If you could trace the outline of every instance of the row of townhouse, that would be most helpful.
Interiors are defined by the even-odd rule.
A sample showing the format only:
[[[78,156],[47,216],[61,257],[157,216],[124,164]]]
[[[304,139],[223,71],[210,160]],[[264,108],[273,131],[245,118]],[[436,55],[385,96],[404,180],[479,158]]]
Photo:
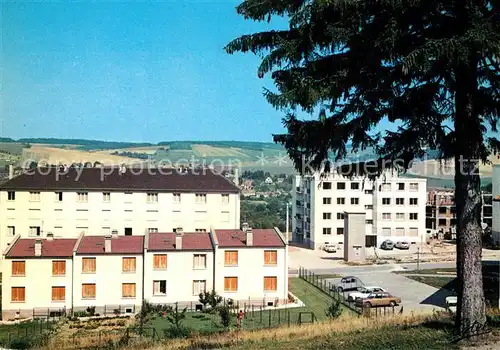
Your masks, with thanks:
[[[343,245],[346,232],[345,221],[345,213],[363,213],[365,217],[365,228],[366,246],[380,245],[386,239],[396,240],[401,239],[413,242],[423,242],[425,237],[426,179],[403,177],[392,171],[386,171],[374,181],[364,177],[345,177],[335,172],[327,173],[317,173],[295,177],[292,195],[292,240],[313,249],[317,249],[327,244]]]
[[[94,306],[97,313],[118,309],[122,312],[137,312],[144,300],[156,304],[172,304],[177,302],[181,305],[199,307],[199,292],[214,290],[222,296],[241,303],[268,305],[287,302],[288,293],[287,243],[279,229],[252,229],[245,226],[241,229],[213,229],[208,232],[184,233],[180,228],[174,233],[147,233],[143,236],[120,236],[115,234],[103,236],[81,234],[78,238],[22,238],[17,235],[4,253],[2,295],[2,316],[4,320],[30,317],[41,311],[55,312],[59,310],[78,311]]]
[[[122,235],[143,235],[147,232],[170,232],[177,227],[183,227],[186,232],[208,231],[212,227],[232,229],[240,227],[240,208],[239,189],[233,182],[209,169],[123,168],[66,168],[50,167],[33,169],[0,184],[0,248],[4,249],[17,233],[23,237],[44,238],[48,234],[58,238],[76,238],[81,233],[96,235],[106,235],[115,231]]]

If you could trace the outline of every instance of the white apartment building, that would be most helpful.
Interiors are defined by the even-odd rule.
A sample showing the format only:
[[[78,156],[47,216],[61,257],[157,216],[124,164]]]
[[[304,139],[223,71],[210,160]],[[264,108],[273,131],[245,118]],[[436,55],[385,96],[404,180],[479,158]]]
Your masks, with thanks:
[[[494,241],[500,243],[500,164],[494,164],[493,167],[492,183],[493,185],[492,191],[493,197],[493,201],[492,230],[492,236]]]
[[[0,185],[0,248],[4,249],[16,234],[26,237],[44,237],[51,232],[55,238],[76,238],[82,232],[88,235],[105,235],[117,231],[119,235],[143,235],[147,232],[169,232],[178,227],[182,227],[188,232],[208,231],[211,226],[229,229],[237,228],[240,224],[240,209],[239,188],[223,176],[218,175],[207,169],[185,169],[181,171],[175,169],[119,168],[39,168],[15,177]]]
[[[155,233],[147,234],[145,238],[145,268],[144,272],[145,286],[145,299],[154,304],[171,304],[177,302],[191,306],[198,303],[200,293],[214,288],[213,282],[214,278],[214,252],[210,233],[185,233],[179,229],[174,233]]]
[[[215,289],[221,295],[240,303],[272,305],[277,302],[286,304],[288,293],[288,248],[286,240],[277,229],[251,229],[244,226],[242,230],[215,230],[214,240],[215,250]]]
[[[156,304],[173,304],[177,302],[182,306],[200,307],[199,292],[214,290],[223,297],[242,303],[265,305],[287,302],[288,288],[287,243],[278,229],[212,230],[208,233],[202,232],[185,233],[179,227],[175,233],[148,233],[143,236],[122,236],[115,234],[103,236],[81,234],[78,239],[54,238],[21,238],[18,234],[4,251],[2,295],[2,316],[4,320],[46,315],[63,310],[67,312],[85,310],[89,307],[95,307],[95,312],[101,314],[138,312],[144,300]]]
[[[422,242],[425,237],[426,179],[400,177],[394,172],[387,171],[380,177],[373,181],[363,177],[348,178],[341,175],[332,173],[325,175],[316,174],[303,176],[296,175],[294,182],[292,213],[292,240],[316,250],[326,244],[342,245],[344,241],[344,213],[365,213],[366,223],[366,240],[367,246],[379,245],[386,239],[396,240],[401,239],[413,242]]]

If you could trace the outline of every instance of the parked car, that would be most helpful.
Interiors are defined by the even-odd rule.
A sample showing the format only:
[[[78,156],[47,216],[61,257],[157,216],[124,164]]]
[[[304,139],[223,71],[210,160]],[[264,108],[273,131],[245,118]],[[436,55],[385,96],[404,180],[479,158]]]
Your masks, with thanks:
[[[368,297],[368,295],[374,293],[387,292],[387,291],[380,287],[376,286],[367,286],[363,287],[359,287],[357,291],[349,293],[347,299],[350,301],[355,301],[357,297],[362,299]]]
[[[381,249],[386,250],[393,250],[394,246],[394,243],[390,240],[386,240],[384,241],[383,241],[380,247]]]
[[[446,310],[447,310],[453,314],[457,313],[456,312],[457,305],[458,301],[458,298],[455,296],[449,296],[445,298]]]
[[[409,250],[410,246],[411,245],[407,242],[403,241],[399,241],[393,246],[396,248],[402,250]]]
[[[325,244],[323,248],[324,251],[330,253],[334,253],[338,250],[337,249],[336,245],[332,244]]]
[[[370,307],[391,306],[395,306],[401,303],[401,299],[397,297],[393,296],[390,293],[384,292],[380,293],[373,293],[369,294],[366,298],[357,298],[355,301],[356,306],[369,308]]]
[[[331,291],[336,291],[340,293],[342,293],[345,291],[352,291],[364,286],[363,282],[358,278],[353,276],[345,276],[347,277],[343,277],[337,285],[332,285],[330,288]]]

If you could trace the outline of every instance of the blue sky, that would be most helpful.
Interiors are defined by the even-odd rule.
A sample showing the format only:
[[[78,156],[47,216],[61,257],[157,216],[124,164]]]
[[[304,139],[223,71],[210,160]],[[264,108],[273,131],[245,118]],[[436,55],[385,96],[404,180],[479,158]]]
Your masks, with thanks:
[[[273,88],[271,79],[258,79],[256,73],[260,58],[250,54],[227,55],[223,50],[224,45],[237,36],[279,26],[285,23],[257,23],[245,20],[235,12],[235,7],[240,1],[166,1],[151,3],[118,1],[112,2],[32,2],[2,3],[2,45],[1,60],[2,104],[0,124],[1,137],[33,137],[84,138],[124,141],[203,140],[232,140],[271,141],[271,134],[283,131],[281,120],[283,114],[270,106],[262,95],[262,87]]]

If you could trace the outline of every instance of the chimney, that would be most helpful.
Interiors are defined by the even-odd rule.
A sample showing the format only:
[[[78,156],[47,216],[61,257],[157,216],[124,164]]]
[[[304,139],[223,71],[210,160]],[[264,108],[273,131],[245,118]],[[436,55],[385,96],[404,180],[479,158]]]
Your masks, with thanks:
[[[38,257],[42,255],[42,240],[40,239],[36,239],[35,242],[35,256],[39,256]]]
[[[122,164],[120,167],[119,172],[120,174],[124,174],[126,172],[126,168],[125,164]]]
[[[48,232],[46,236],[47,241],[52,241],[54,238],[54,234],[52,232]]]
[[[111,243],[112,235],[106,235],[105,238],[105,242],[104,249],[105,253],[111,253]]]
[[[234,170],[234,184],[237,186],[239,186],[239,170],[240,169],[236,168]]]
[[[251,228],[249,227],[248,227],[245,232],[246,236],[246,245],[249,246],[253,246],[253,232]]]
[[[111,237],[114,239],[118,238],[118,230],[112,230],[111,233]]]
[[[9,179],[12,179],[14,176],[14,169],[13,165],[9,165]]]
[[[245,233],[246,231],[249,227],[248,223],[247,222],[243,222],[242,225],[242,229]]]
[[[178,229],[177,227],[175,239],[175,244],[176,250],[182,250],[182,246],[183,230],[180,226]]]

